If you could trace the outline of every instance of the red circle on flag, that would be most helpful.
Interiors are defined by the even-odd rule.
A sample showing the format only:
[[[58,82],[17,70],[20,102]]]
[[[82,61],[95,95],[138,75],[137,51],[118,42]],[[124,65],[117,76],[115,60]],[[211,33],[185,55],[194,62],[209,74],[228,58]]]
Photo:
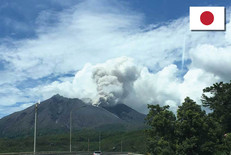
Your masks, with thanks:
[[[209,11],[206,11],[202,13],[200,17],[201,22],[205,25],[209,25],[213,23],[214,19],[214,15]]]

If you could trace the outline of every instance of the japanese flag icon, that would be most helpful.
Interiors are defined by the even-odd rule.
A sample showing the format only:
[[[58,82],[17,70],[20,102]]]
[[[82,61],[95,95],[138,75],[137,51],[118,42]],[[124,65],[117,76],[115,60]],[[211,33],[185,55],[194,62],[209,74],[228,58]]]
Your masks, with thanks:
[[[225,30],[225,8],[223,7],[190,7],[190,30]]]

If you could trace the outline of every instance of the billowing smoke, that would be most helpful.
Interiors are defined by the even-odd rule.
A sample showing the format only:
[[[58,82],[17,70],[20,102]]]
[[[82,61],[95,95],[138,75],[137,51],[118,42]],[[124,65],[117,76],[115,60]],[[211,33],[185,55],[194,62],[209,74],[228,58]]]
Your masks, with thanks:
[[[92,76],[93,79],[96,84],[97,90],[97,96],[93,104],[102,104],[100,103],[109,104],[115,104],[119,102],[123,102],[124,99],[128,96],[130,92],[133,92],[133,87],[134,81],[136,81],[140,74],[140,70],[135,65],[132,61],[132,60],[126,57],[122,57],[120,58],[108,61],[104,64],[100,64],[94,67],[93,71]]]

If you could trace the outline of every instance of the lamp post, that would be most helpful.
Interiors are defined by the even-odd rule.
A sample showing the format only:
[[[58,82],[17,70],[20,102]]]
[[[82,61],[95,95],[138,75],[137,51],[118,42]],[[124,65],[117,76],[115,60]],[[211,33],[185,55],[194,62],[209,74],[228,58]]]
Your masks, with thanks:
[[[38,104],[40,104],[40,101],[37,101],[39,102],[35,104],[35,115],[34,128],[34,154],[36,154],[36,139],[37,133],[36,135],[37,125],[37,114]]]
[[[121,141],[121,153],[122,151],[122,139]]]
[[[72,150],[71,146],[73,144],[71,143],[72,141],[72,110],[70,113],[70,153]]]
[[[101,131],[99,134],[99,152],[101,149]]]
[[[90,151],[89,148],[89,137],[88,140],[88,153]]]
[[[70,152],[72,152],[72,109],[70,112]],[[79,108],[78,109],[78,110],[84,107],[87,107],[87,105],[85,105]]]

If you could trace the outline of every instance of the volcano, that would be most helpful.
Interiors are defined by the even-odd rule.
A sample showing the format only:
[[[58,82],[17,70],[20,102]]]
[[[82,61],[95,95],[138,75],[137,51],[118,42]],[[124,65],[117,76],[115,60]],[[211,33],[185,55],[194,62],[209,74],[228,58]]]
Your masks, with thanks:
[[[76,98],[72,99],[60,96],[61,95],[56,95],[42,102],[38,106],[38,113],[37,126],[38,132],[43,133],[56,131],[57,132],[64,132],[70,130],[70,114],[72,118],[72,126],[73,130],[90,129],[105,129],[105,127],[113,126],[113,130],[118,127],[125,129],[132,129],[144,126],[144,120],[146,115],[138,112],[126,105],[121,103],[111,106],[96,106],[89,104],[84,103],[82,100]],[[33,105],[21,111],[11,114],[0,119],[0,137],[18,136],[28,134],[33,132],[34,126],[34,120],[35,106]]]

